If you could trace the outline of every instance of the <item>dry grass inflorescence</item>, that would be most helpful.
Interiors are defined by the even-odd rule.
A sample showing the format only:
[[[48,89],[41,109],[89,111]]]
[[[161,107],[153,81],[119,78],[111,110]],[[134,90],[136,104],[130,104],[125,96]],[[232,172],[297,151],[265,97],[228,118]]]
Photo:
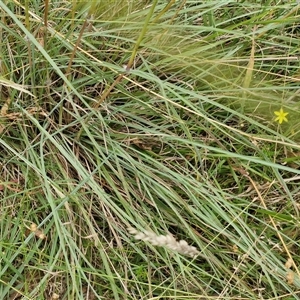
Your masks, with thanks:
[[[140,240],[151,243],[152,245],[165,247],[178,253],[192,257],[195,257],[200,253],[195,246],[191,246],[184,240],[177,241],[172,234],[168,233],[167,235],[156,235],[154,232],[150,231],[139,232],[134,228],[130,227],[132,228],[128,228],[128,233],[133,234],[135,239]]]

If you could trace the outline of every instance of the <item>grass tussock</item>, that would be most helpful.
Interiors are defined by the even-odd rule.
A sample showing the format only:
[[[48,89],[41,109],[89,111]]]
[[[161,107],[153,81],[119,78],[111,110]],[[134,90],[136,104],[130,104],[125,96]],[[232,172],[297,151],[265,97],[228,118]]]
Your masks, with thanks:
[[[47,1],[31,0],[23,2],[0,1],[0,224],[1,240],[0,291],[1,299],[192,299],[300,299],[299,190],[299,66],[298,59],[299,29],[299,5],[292,1],[224,1],[86,1]],[[146,243],[132,241],[132,235]],[[155,235],[166,231],[168,235]]]

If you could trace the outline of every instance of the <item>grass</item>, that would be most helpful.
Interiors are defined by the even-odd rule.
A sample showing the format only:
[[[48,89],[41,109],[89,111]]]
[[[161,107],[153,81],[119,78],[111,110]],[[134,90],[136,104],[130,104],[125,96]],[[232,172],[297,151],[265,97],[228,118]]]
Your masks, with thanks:
[[[0,279],[0,294],[3,299],[214,299],[300,299],[299,212],[299,140],[299,64],[298,59],[299,21],[299,5],[291,1],[160,1],[51,1],[27,1],[23,2],[0,1],[0,84],[0,157],[1,258]],[[136,241],[128,228],[136,228],[136,232],[154,232],[152,236],[172,234],[177,241],[184,240],[200,252],[192,258],[147,241]],[[286,111],[288,121],[278,125],[274,111]]]

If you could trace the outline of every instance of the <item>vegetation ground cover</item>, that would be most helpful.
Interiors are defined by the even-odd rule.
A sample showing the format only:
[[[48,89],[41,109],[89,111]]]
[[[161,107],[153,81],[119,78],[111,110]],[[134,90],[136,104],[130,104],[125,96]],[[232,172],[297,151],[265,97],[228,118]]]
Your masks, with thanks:
[[[0,209],[1,253],[0,286],[1,299],[281,299],[300,299],[299,244],[300,175],[299,92],[299,3],[295,1],[212,1],[175,0],[165,1],[51,1],[0,1],[0,104]]]

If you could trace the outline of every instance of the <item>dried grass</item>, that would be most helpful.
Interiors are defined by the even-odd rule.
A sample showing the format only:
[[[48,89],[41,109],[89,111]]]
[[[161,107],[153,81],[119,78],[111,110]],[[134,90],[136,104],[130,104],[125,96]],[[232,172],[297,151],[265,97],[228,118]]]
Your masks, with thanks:
[[[156,235],[154,232],[150,231],[139,232],[135,228],[128,228],[128,232],[135,235],[134,237],[135,239],[150,242],[152,245],[157,246],[162,246],[179,253],[185,255],[195,258],[200,252],[197,249],[196,247],[188,245],[188,243],[184,240],[177,241],[173,236],[173,235],[169,233],[166,235]]]

